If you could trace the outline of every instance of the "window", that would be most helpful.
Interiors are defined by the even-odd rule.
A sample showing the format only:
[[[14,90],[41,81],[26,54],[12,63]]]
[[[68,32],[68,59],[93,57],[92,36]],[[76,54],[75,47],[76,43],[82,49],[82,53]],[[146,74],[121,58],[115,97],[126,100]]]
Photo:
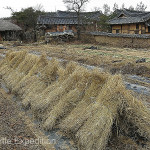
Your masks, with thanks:
[[[61,26],[60,24],[59,29],[62,30],[63,28],[62,24]]]
[[[116,29],[116,33],[119,33],[119,29]]]
[[[150,32],[150,26],[148,26],[148,32]]]
[[[72,30],[72,26],[70,24],[69,26],[69,30]]]
[[[136,30],[139,30],[139,24],[136,24]]]
[[[121,18],[125,18],[127,17],[123,14],[122,14],[118,17]]]

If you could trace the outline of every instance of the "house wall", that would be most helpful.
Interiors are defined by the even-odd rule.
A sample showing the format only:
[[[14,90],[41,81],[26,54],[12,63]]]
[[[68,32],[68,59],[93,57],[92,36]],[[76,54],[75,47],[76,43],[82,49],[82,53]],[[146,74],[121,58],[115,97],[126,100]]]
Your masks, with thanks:
[[[104,35],[95,35],[94,37],[97,43],[98,42],[100,44],[104,45],[108,45],[116,47],[124,47],[139,48],[146,48],[150,47],[150,37],[149,39],[139,38],[123,37],[112,37]]]
[[[66,30],[74,30],[72,31],[77,32],[76,27],[75,25],[54,25],[49,28],[48,26],[45,31],[46,32],[62,32]]]
[[[119,33],[121,33],[121,25],[113,25],[112,28],[112,33],[114,33],[114,35],[117,31],[115,30],[119,30]]]
[[[117,25],[112,25],[112,33],[116,34],[118,29],[118,33],[131,34],[148,34],[148,27],[145,26],[145,24],[141,24],[143,23],[139,24],[139,28],[137,31],[136,26],[136,24],[131,24]]]
[[[66,30],[74,30],[72,31],[77,32],[77,25],[54,25],[49,27],[48,25],[47,28],[46,27],[45,32],[62,32]],[[86,25],[81,27],[81,32],[84,31],[93,31],[97,30],[96,25],[97,24],[93,24],[89,26]]]
[[[148,26],[146,26],[146,34],[150,34],[150,32],[148,32]]]
[[[0,34],[0,41],[15,41],[20,39],[20,31],[12,31],[8,30],[10,31],[1,31]]]
[[[1,35],[1,32],[0,34],[0,41],[4,40],[3,39]]]
[[[54,25],[50,27],[47,27],[45,31],[46,32],[56,32],[57,30],[56,26]]]
[[[122,28],[122,32],[120,33],[124,33],[128,34],[129,29],[129,25],[123,25]]]

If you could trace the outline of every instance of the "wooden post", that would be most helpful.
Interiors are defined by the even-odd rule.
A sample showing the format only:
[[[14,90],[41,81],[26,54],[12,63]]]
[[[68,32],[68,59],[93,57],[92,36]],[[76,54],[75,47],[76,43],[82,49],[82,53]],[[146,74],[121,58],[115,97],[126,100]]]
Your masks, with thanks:
[[[128,35],[130,32],[130,24],[128,24]]]
[[[122,32],[122,24],[121,26],[121,34]]]

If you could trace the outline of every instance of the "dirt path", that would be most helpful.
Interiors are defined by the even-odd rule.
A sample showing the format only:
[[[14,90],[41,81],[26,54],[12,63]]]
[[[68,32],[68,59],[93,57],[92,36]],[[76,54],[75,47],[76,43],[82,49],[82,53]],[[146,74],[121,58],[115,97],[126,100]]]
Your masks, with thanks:
[[[19,108],[18,107],[11,99],[11,95],[7,94],[6,94],[4,90],[0,88],[0,150],[45,150],[45,148],[40,144],[40,140],[38,139],[37,138],[27,125],[25,122],[24,118],[21,117]]]

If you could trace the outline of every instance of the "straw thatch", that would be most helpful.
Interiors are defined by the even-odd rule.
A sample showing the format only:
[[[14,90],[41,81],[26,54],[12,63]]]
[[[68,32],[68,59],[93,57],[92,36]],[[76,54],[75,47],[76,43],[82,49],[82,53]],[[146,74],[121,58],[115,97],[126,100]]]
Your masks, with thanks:
[[[0,20],[0,31],[18,31],[22,30],[19,26],[14,24],[9,21],[8,21],[1,19]]]

